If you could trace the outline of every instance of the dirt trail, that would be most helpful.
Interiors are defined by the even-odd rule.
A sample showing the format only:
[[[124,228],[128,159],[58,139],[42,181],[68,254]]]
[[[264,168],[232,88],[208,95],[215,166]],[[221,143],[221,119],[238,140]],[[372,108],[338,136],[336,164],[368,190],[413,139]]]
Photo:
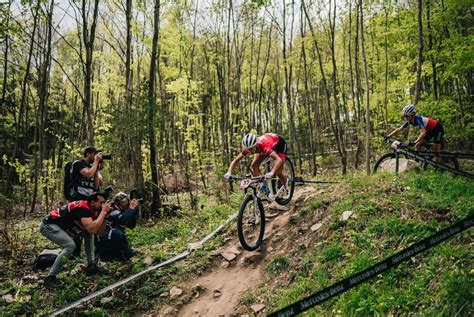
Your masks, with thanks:
[[[200,285],[205,288],[204,292],[197,299],[193,299],[190,303],[182,307],[179,311],[179,316],[212,316],[227,315],[235,312],[235,306],[238,305],[240,297],[247,291],[251,290],[254,286],[258,285],[262,278],[264,273],[259,265],[256,267],[242,266],[238,264],[234,267],[222,268],[210,272],[205,276],[203,276],[192,282],[195,285]]]
[[[293,201],[289,206],[279,207],[273,204],[265,207],[266,217],[266,227],[264,241],[260,249],[254,252],[247,252],[241,248],[236,236],[220,249],[214,252],[217,258],[214,267],[203,275],[176,286],[183,290],[183,294],[178,296],[173,306],[168,305],[161,308],[157,315],[162,316],[236,316],[240,302],[245,293],[251,291],[265,281],[265,266],[267,255],[271,260],[275,255],[285,253],[294,246],[283,240],[289,235],[288,220],[295,210],[295,206],[303,205],[309,197],[318,193],[315,188],[296,190]],[[258,314],[258,304],[255,308]]]

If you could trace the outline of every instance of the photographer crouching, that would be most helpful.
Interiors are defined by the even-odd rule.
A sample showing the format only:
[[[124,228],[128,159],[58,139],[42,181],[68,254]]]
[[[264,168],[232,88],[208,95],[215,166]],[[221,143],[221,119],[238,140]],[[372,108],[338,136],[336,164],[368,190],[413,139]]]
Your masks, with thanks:
[[[114,196],[110,214],[107,220],[106,226],[103,234],[95,238],[96,253],[98,254],[101,261],[126,261],[135,255],[136,251],[130,248],[125,232],[126,228],[132,229],[136,226],[138,215],[137,206],[138,208],[139,201],[135,199],[130,199],[129,195],[123,192],[120,192]]]
[[[76,245],[73,238],[81,236],[85,238],[85,248],[87,260],[86,275],[90,275],[103,273],[106,271],[96,265],[94,255],[94,242],[93,235],[103,235],[106,223],[106,218],[111,208],[111,202],[107,201],[103,193],[93,193],[87,197],[87,200],[82,200],[71,202],[57,209],[51,211],[49,215],[45,217],[40,225],[40,233],[47,238],[56,244],[61,247],[61,251],[57,257],[50,271],[43,284],[45,288],[59,288],[61,285],[56,276],[60,272],[62,264],[62,258],[66,256],[70,257],[75,249]]]

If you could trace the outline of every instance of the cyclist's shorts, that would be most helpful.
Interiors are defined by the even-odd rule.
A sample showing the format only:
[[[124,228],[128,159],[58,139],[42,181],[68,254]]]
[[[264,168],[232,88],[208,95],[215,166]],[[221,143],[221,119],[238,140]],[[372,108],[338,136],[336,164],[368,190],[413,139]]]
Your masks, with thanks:
[[[430,142],[437,144],[442,144],[444,141],[444,129],[442,125],[438,122],[437,124],[432,130],[428,131],[427,132],[425,139],[427,141],[431,141],[429,140],[434,139]]]
[[[280,158],[284,161],[286,160],[287,146],[286,141],[283,137],[279,136],[279,140],[278,144],[274,150]]]

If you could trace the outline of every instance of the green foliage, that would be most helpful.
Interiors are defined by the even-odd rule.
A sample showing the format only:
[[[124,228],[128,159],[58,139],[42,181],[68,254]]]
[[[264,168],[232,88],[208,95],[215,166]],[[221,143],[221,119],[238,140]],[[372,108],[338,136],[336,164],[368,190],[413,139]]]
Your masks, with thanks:
[[[290,259],[286,256],[276,256],[268,263],[267,267],[267,271],[268,271],[274,274],[279,274],[286,271],[290,266],[291,264]]]
[[[240,300],[240,303],[243,305],[248,306],[253,305],[256,299],[253,293],[249,292],[246,292],[242,297]]]
[[[288,220],[288,224],[291,226],[294,226],[298,224],[298,220],[296,216],[292,215],[293,216],[290,216]]]
[[[343,252],[343,248],[341,244],[337,242],[333,243],[335,244],[330,245],[322,251],[322,256],[323,260],[327,262],[334,261],[338,259],[342,256]]]
[[[84,106],[84,45],[80,26],[58,24],[52,44],[53,61],[48,80],[45,109],[38,108],[46,43],[31,42],[35,12],[39,12],[35,34],[43,34],[47,26],[47,4],[42,2],[40,11],[35,2],[20,1],[13,20],[9,5],[0,5],[2,39],[8,35],[9,46],[4,45],[0,136],[2,159],[0,163],[0,206],[7,211],[27,208],[34,196],[40,208],[59,205],[63,163],[81,157],[81,148],[91,142],[115,155],[102,172],[106,183],[120,189],[136,187],[151,179],[151,162],[157,161],[162,182],[167,174],[178,172],[196,184],[197,189],[176,195],[181,204],[195,209],[178,219],[165,219],[131,230],[130,237],[136,247],[149,253],[155,263],[181,251],[193,238],[190,232],[197,228],[197,235],[203,235],[239,205],[242,192],[230,194],[220,179],[234,155],[240,151],[240,138],[243,133],[277,132],[287,137],[290,152],[297,163],[298,174],[307,174],[312,163],[305,154],[316,152],[319,172],[340,163],[335,144],[334,127],[343,129],[344,146],[355,151],[354,135],[364,142],[365,75],[369,81],[371,124],[373,128],[372,150],[387,150],[379,137],[401,124],[400,109],[414,99],[418,45],[416,2],[388,2],[364,5],[364,29],[368,74],[364,74],[360,45],[360,29],[356,31],[356,8],[353,2],[342,2],[337,11],[334,39],[328,38],[329,23],[322,11],[308,3],[309,19],[301,31],[288,38],[280,23],[268,18],[269,7],[278,15],[284,9],[265,0],[255,0],[239,4],[221,2],[204,5],[187,1],[173,1],[161,6],[156,100],[149,100],[148,92],[152,27],[149,2],[132,1],[130,87],[125,87],[126,36],[125,13],[122,7],[108,0],[102,3],[93,52],[92,106],[88,109]],[[383,247],[400,247],[440,228],[434,217],[453,221],[474,211],[472,184],[437,173],[427,173],[412,178],[380,176],[343,179],[346,196],[331,200],[329,230],[347,239],[323,241],[318,254],[309,254],[302,266],[312,280],[297,279],[302,289],[287,292],[294,298],[333,279],[318,262],[336,266],[358,247],[368,252],[355,256],[355,268],[386,252]],[[440,120],[444,126],[450,150],[468,147],[474,138],[472,96],[474,63],[472,13],[472,0],[435,0],[423,5],[424,50],[421,99],[417,106],[419,113]],[[342,300],[330,302],[342,309],[332,310],[325,306],[325,314],[361,315],[403,313],[424,308],[430,313],[437,313],[421,292],[429,277],[421,276],[412,292],[392,298],[382,284],[379,295],[365,288]],[[455,299],[453,306],[435,298],[435,305],[442,314],[451,315],[462,308],[461,300]],[[313,211],[323,207],[321,200],[302,208],[299,218],[292,216],[288,223],[296,225]],[[451,284],[441,285],[445,289],[463,287],[467,282],[463,271],[453,275]],[[285,17],[288,22],[301,13],[294,2],[284,2]],[[35,294],[31,308],[15,301],[13,314],[28,315],[38,300]],[[139,307],[149,306],[158,291],[146,289]],[[407,189],[401,193],[387,194],[388,183],[405,184]],[[66,289],[58,299],[61,303],[78,296],[77,289]],[[359,218],[343,223],[339,215],[346,210],[355,210]],[[201,271],[209,261],[202,249],[194,253],[205,258],[193,268]],[[147,117],[150,104],[155,104],[156,120],[149,123]],[[131,270],[135,273],[147,265],[138,260]],[[34,252],[23,241],[17,252]],[[157,158],[151,156],[151,144],[157,145]],[[320,45],[321,61],[314,47],[314,39]],[[408,139],[413,139],[419,132],[411,130]],[[157,133],[154,141],[149,138],[149,130]],[[103,311],[94,309],[87,313],[100,315]],[[13,279],[15,271],[7,271],[6,276]],[[38,149],[39,139],[44,141],[44,149]],[[209,192],[209,196],[199,197],[199,191]],[[313,35],[309,29],[309,21],[315,26]],[[327,79],[323,82],[319,61]],[[350,165],[355,152],[348,152]],[[244,173],[249,162],[241,162]],[[416,306],[416,297],[422,298],[420,306]],[[90,132],[94,132],[94,140],[89,140]]]
[[[321,157],[323,156],[318,156],[317,159],[318,165],[319,163],[322,167],[326,167],[333,166],[335,164],[335,160],[333,156],[329,156]]]

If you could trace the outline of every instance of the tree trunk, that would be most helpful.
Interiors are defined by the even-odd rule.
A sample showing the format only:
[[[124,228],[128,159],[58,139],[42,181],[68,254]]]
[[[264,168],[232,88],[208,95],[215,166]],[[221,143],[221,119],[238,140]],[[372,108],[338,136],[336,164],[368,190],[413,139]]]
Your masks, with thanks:
[[[336,8],[336,1],[334,1],[333,12],[331,17],[331,10],[332,0],[329,3],[329,16],[328,16],[330,31],[329,37],[329,41],[331,52],[331,59],[333,70],[332,78],[333,92],[334,103],[335,121],[335,137],[337,141],[338,146],[338,150],[340,155],[342,167],[342,173],[346,175],[347,169],[347,157],[345,144],[344,137],[344,129],[341,122],[339,104],[338,100],[337,81],[337,66],[336,62],[335,41],[335,30]]]
[[[156,99],[156,69],[158,44],[160,17],[159,19],[160,9],[160,0],[155,0],[154,8],[153,35],[152,50],[150,63],[150,67],[148,91],[148,132],[150,151],[150,166],[152,181],[155,186],[153,186],[153,193],[151,209],[155,212],[162,207],[161,203],[160,194],[158,186],[158,169],[157,164],[156,141],[155,127]]]
[[[366,162],[366,170],[367,174],[370,174],[370,143],[371,139],[370,116],[370,101],[369,97],[370,95],[369,76],[367,68],[367,64],[365,48],[364,28],[363,5],[362,0],[360,0],[359,4],[360,8],[360,16],[361,38],[361,42],[364,70],[366,89],[366,142],[365,146]]]
[[[388,39],[387,35],[388,31],[388,15],[390,10],[390,6],[391,4],[389,0],[388,3],[388,7],[384,7],[385,15],[384,28],[385,32],[384,37],[384,45],[385,65],[385,69],[384,92],[384,119],[385,129],[386,133],[389,133],[388,120],[388,69],[389,71],[388,64],[389,64],[388,57]]]
[[[422,81],[421,83],[421,77],[423,58],[423,51],[424,45],[423,40],[423,36],[422,13],[422,0],[417,0],[417,10],[418,32],[418,56],[417,60],[416,83],[414,105],[416,105],[420,98]]]
[[[433,37],[431,23],[431,7],[430,0],[427,0],[426,4],[427,6],[427,17],[428,39],[428,45],[429,45],[428,49],[431,54],[431,59],[430,57],[431,62],[433,77],[433,95],[435,100],[438,100],[438,88],[437,71],[435,58],[433,54]]]
[[[89,145],[93,145],[94,143],[93,111],[92,106],[92,89],[93,67],[92,69],[93,61],[93,55],[98,12],[99,8],[99,0],[94,0],[93,15],[90,30],[88,26],[89,21],[88,8],[88,1],[84,0],[82,2],[82,33],[85,51],[84,80],[84,106],[87,116],[87,136]]]
[[[16,136],[13,154],[13,158],[17,158],[20,145],[21,136],[25,137],[26,123],[26,119],[23,119],[24,115],[28,106],[26,100],[28,93],[27,89],[28,79],[30,75],[31,61],[32,61],[34,44],[35,44],[35,37],[37,29],[38,14],[39,6],[41,0],[38,0],[37,6],[35,4],[35,9],[33,21],[33,28],[32,32],[31,37],[27,62],[24,76],[22,81],[21,90],[21,97],[19,114],[18,123],[16,129]]]
[[[366,120],[362,117],[361,108],[361,104],[362,94],[360,69],[359,54],[359,46],[360,12],[360,7],[357,1],[356,3],[356,20],[354,44],[354,63],[356,78],[356,99],[357,105],[358,127],[358,135],[356,141],[355,165],[356,169],[359,167],[360,161],[360,157],[362,150],[362,144],[360,140],[360,136],[362,133],[362,123]]]
[[[2,93],[1,102],[4,106],[6,103],[7,79],[8,75],[8,63],[9,41],[9,32],[8,34],[9,25],[11,4],[11,0],[9,0],[8,3],[8,10],[7,8],[8,13],[6,19],[6,21],[4,21],[6,29],[5,33],[4,46],[4,71],[3,76]]]
[[[285,78],[285,88],[287,108],[288,113],[289,125],[289,131],[290,133],[289,138],[295,146],[297,151],[297,155],[298,169],[301,170],[301,151],[296,132],[294,113],[292,99],[292,64],[288,63],[287,49],[286,28],[286,8],[285,1],[283,1],[283,14],[282,45],[282,49]],[[291,27],[290,36],[290,55],[291,53],[292,47],[291,43],[292,39],[292,29]],[[294,1],[292,4],[294,5]],[[293,18],[294,20],[294,13]]]
[[[302,53],[304,76],[304,93],[303,97],[309,128],[309,139],[311,155],[311,159],[310,159],[312,175],[316,177],[317,171],[316,156],[314,142],[315,144],[314,132],[311,112],[310,101],[310,90],[308,82],[309,78],[307,61],[305,45],[305,36],[304,19],[303,10],[301,10],[300,21],[300,29],[302,40],[301,55]]]
[[[39,83],[39,100],[37,117],[36,132],[37,139],[36,139],[35,144],[36,151],[35,160],[34,187],[30,213],[34,212],[38,193],[38,185],[39,177],[43,169],[43,163],[45,148],[44,131],[45,133],[45,125],[47,118],[47,105],[49,90],[50,67],[51,63],[51,51],[52,29],[54,4],[54,0],[52,0],[49,9],[46,14],[47,24],[45,43],[46,49],[40,70]]]

